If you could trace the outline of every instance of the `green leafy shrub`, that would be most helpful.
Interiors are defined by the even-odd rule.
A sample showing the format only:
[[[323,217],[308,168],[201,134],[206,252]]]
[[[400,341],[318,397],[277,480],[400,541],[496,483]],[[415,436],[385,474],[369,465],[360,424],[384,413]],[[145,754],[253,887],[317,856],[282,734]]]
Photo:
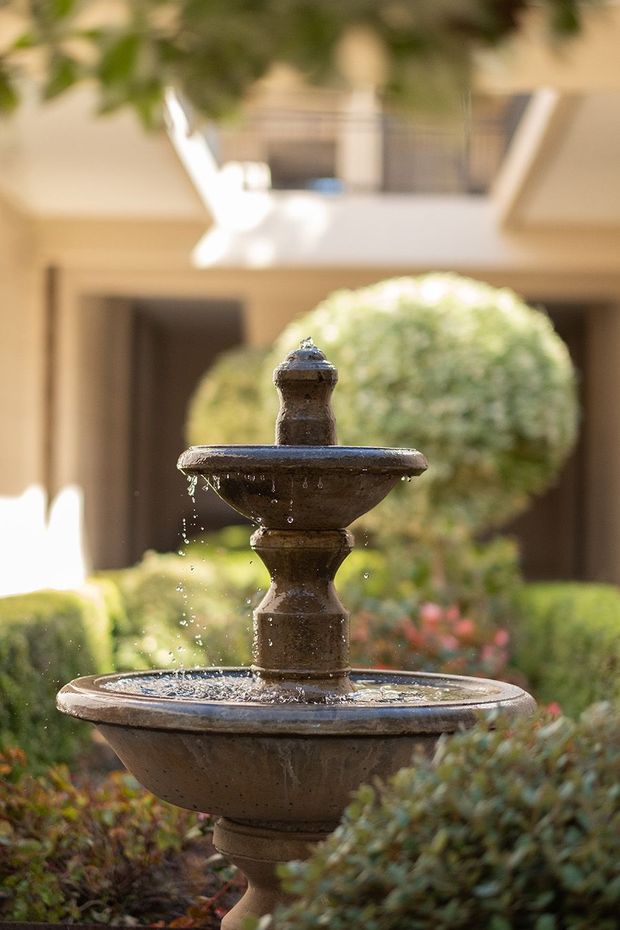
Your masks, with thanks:
[[[412,768],[402,770],[383,787],[361,787],[345,814],[341,825],[307,862],[284,867],[285,889],[299,899],[277,918],[277,930],[350,930],[353,926],[371,930],[547,930],[617,930],[620,910],[620,784],[620,717],[606,705],[592,707],[577,723],[567,718],[499,722],[495,732],[481,724],[442,743],[433,762],[418,754]]]
[[[98,785],[76,786],[65,768],[57,767],[36,778],[29,774],[25,755],[19,750],[9,750],[0,756],[0,906],[0,921],[124,923],[159,919],[169,897],[178,895],[170,883],[174,874],[164,868],[169,862],[171,853],[178,852],[196,827],[196,815],[157,800],[126,773],[113,773]]]
[[[186,434],[188,442],[193,445],[238,443],[242,444],[273,443],[274,423],[268,424],[260,415],[260,393],[264,376],[269,374],[265,367],[267,351],[263,349],[245,347],[222,353],[201,380],[191,399],[187,415]]]
[[[620,593],[617,588],[605,585],[572,583],[541,583],[525,585],[515,600],[515,616],[512,628],[515,663],[527,678],[537,699],[544,703],[557,701],[566,713],[578,714],[594,700],[620,701]]]
[[[55,706],[55,695],[60,686],[76,676],[108,671],[112,666],[110,625],[102,590],[92,585],[80,592],[45,591],[0,599],[0,705],[2,712],[0,723],[0,746],[19,745],[28,751],[34,764],[70,759],[82,745],[87,728],[74,720],[58,713]]]
[[[123,669],[219,664],[228,665],[243,664],[249,661],[251,634],[251,596],[238,597],[247,590],[242,584],[234,582],[235,566],[232,561],[227,567],[228,575],[222,575],[221,565],[185,555],[147,553],[140,564],[116,575],[116,580],[123,598],[127,623],[116,643],[116,667]]]
[[[436,547],[387,539],[383,549],[388,561],[389,586],[382,592],[381,598],[437,602],[445,607],[456,605],[461,613],[470,615],[485,625],[504,625],[513,612],[513,599],[522,584],[518,548],[515,541],[507,537],[497,537],[485,543],[469,541],[455,545]]]
[[[417,446],[428,456],[429,471],[410,487],[397,488],[363,523],[367,526],[417,539],[456,540],[499,525],[524,509],[532,497],[552,483],[575,441],[577,422],[575,377],[567,350],[546,316],[526,305],[515,293],[451,274],[435,274],[390,280],[355,291],[337,291],[310,313],[289,325],[277,341],[268,369],[309,335],[339,369],[340,381],[333,398],[340,443],[354,445]],[[274,409],[273,390],[266,391],[265,416],[270,423]],[[228,410],[227,421],[234,422],[233,412]]]

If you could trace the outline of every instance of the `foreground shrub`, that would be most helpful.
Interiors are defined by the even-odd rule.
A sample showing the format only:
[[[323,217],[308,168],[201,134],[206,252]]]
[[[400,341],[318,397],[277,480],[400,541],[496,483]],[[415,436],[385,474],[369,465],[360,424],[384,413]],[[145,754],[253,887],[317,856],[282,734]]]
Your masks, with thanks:
[[[557,701],[566,713],[577,714],[594,701],[607,700],[620,703],[620,591],[609,585],[569,583],[542,583],[525,585],[515,600],[515,616],[512,628],[515,662],[527,678],[537,699],[544,703]]]
[[[278,930],[349,930],[355,926],[369,930],[556,930],[617,930],[620,910],[620,782],[620,717],[607,706],[597,705],[575,722],[566,718],[500,724],[495,732],[482,725],[444,741],[432,762],[421,755],[383,787],[361,787],[345,814],[341,825],[307,862],[285,866],[285,888],[299,899],[277,919]]]
[[[13,748],[0,756],[0,921],[22,921],[120,923],[159,919],[170,895],[179,896],[164,871],[172,852],[178,852],[196,830],[196,815],[161,802],[140,787],[126,772],[109,775],[99,786],[76,787],[63,767],[54,768],[37,778],[28,774],[25,754]]]
[[[60,686],[76,676],[108,671],[112,666],[110,625],[106,601],[101,590],[93,586],[80,592],[46,591],[0,599],[0,747],[16,744],[28,751],[33,765],[52,761],[69,760],[83,744],[87,727],[57,712],[55,706],[55,695]]]

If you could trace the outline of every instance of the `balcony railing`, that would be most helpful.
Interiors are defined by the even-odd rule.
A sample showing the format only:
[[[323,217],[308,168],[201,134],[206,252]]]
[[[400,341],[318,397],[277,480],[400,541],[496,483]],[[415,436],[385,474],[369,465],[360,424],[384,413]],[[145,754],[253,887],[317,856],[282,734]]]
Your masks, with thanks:
[[[257,108],[235,127],[218,128],[209,139],[220,163],[263,164],[266,185],[276,190],[317,190],[332,193],[343,193],[362,190],[389,193],[445,194],[485,194],[496,176],[528,99],[525,95],[501,98],[476,98],[463,112],[460,118],[444,124],[398,116],[377,110],[365,113],[336,109],[306,108],[287,106]]]

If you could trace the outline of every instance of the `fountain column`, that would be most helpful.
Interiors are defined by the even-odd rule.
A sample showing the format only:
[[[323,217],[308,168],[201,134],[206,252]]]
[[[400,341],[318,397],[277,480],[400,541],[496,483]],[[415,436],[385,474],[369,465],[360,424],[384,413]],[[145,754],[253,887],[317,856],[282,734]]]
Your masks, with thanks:
[[[349,615],[338,598],[333,582],[336,572],[353,547],[353,538],[345,529],[321,531],[294,526],[293,510],[287,520],[291,529],[261,529],[252,536],[251,545],[270,571],[271,587],[254,613],[253,667],[263,685],[309,701],[324,701],[329,693],[343,694],[353,690],[349,677]],[[276,446],[332,446],[336,444],[335,420],[330,406],[331,396],[338,379],[337,370],[308,338],[275,369],[273,378],[280,398],[280,409],[276,423]],[[291,476],[291,501],[309,487],[309,478],[297,475],[297,482],[301,487],[294,488],[295,477]],[[314,476],[312,481],[321,482],[321,477]]]

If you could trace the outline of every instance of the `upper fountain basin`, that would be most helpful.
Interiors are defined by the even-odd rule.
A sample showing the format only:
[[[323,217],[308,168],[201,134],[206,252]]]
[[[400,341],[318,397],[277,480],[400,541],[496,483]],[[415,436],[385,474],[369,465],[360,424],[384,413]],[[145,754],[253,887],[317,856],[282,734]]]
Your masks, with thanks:
[[[369,447],[266,445],[262,446],[194,446],[185,451],[178,460],[178,468],[186,475],[203,476],[220,496],[236,510],[254,522],[271,529],[330,530],[344,528],[378,504],[401,478],[411,478],[424,472],[428,466],[425,458],[418,450]]]

